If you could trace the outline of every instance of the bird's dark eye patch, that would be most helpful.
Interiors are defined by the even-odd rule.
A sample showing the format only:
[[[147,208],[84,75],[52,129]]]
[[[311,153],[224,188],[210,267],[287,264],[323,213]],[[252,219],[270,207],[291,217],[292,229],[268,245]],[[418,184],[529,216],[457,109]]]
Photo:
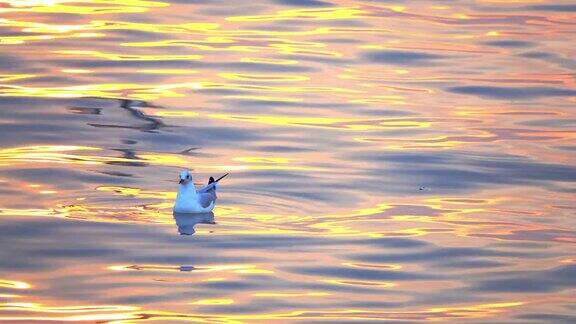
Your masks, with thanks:
[[[187,175],[187,179],[190,179],[190,175]]]

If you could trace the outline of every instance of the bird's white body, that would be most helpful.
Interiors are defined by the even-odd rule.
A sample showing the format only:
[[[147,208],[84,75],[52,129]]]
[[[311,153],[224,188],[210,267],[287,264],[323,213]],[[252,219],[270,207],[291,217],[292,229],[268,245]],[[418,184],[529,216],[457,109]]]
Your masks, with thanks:
[[[214,207],[214,201],[210,202],[210,203],[207,207],[203,207],[200,203],[199,199],[199,195],[193,183],[190,182],[181,184],[178,191],[176,201],[174,207],[174,212],[183,213],[202,213],[211,212]]]
[[[175,213],[204,213],[211,212],[214,208],[217,197],[216,194],[216,183],[211,184],[197,191],[192,180],[192,177],[188,171],[182,171],[180,175],[180,184],[173,210]]]

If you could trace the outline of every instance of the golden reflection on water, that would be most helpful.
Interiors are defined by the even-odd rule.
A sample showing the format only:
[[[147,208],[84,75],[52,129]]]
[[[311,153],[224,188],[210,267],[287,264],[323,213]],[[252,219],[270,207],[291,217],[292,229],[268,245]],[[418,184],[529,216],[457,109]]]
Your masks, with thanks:
[[[31,287],[31,285],[25,282],[18,281],[4,280],[0,279],[0,287],[4,288],[15,289],[30,289]]]
[[[250,22],[265,21],[288,20],[294,19],[305,20],[307,19],[316,20],[351,19],[358,19],[367,18],[362,15],[367,13],[367,12],[351,7],[334,7],[336,8],[306,9],[282,10],[273,15],[245,16],[229,17],[225,19],[229,21]]]
[[[398,312],[372,311],[359,309],[338,311],[337,310],[297,311],[281,313],[242,315],[209,314],[205,315],[195,314],[184,314],[165,312],[117,313],[54,317],[50,316],[48,318],[52,320],[73,321],[107,321],[117,323],[140,319],[163,320],[203,321],[207,320],[220,323],[242,323],[246,321],[258,321],[267,320],[271,321],[288,320],[303,320],[310,319],[337,320],[345,318],[351,320],[428,320],[433,321],[455,319],[473,319],[484,318],[497,315],[506,311],[510,308],[521,306],[522,302],[507,302],[503,303],[484,304],[447,308],[433,308],[422,310]],[[37,304],[14,303],[5,305],[5,309],[18,310],[25,309],[32,312],[53,313],[65,313],[87,311],[120,311],[124,309],[120,306],[96,307],[92,310],[88,307],[54,308],[45,307]],[[232,299],[210,299],[208,300],[201,300],[191,303],[195,305],[225,305],[234,304]],[[0,317],[4,320],[16,320],[22,318],[16,317]],[[47,317],[26,317],[30,320],[41,320]]]
[[[115,1],[105,0],[0,1],[0,69],[0,98],[7,101],[21,99],[9,105],[0,127],[19,126],[27,131],[10,133],[0,151],[0,183],[9,187],[0,199],[0,217],[113,223],[166,224],[157,231],[175,232],[171,209],[175,194],[175,169],[193,168],[199,184],[215,173],[231,172],[215,212],[216,225],[201,225],[185,254],[208,242],[229,238],[241,248],[206,248],[206,255],[249,254],[253,260],[200,262],[191,257],[192,267],[169,261],[132,262],[130,249],[122,259],[92,258],[89,266],[73,256],[58,264],[59,257],[50,258],[57,269],[0,273],[0,321],[98,321],[116,323],[143,321],[186,321],[230,323],[308,321],[456,321],[472,319],[503,322],[517,320],[516,314],[534,314],[535,304],[553,312],[572,301],[558,284],[545,293],[445,291],[474,285],[476,278],[514,271],[530,274],[543,264],[572,266],[575,262],[565,245],[574,243],[572,215],[574,186],[566,169],[573,164],[573,95],[548,96],[546,88],[574,89],[572,52],[564,43],[573,30],[571,11],[555,10],[551,1],[484,0],[473,2],[384,4],[331,0],[332,6],[306,7],[306,2],[260,3],[254,8],[144,0]],[[551,253],[542,259],[485,255],[476,266],[453,266],[448,254],[439,266],[417,258],[445,247],[498,248],[519,243],[546,244]],[[77,292],[91,293],[81,276],[104,285],[131,284],[110,289],[110,296],[124,302],[84,301],[53,292],[63,280],[57,271],[81,282]],[[334,245],[270,247],[243,249],[239,241],[252,237],[317,239]],[[141,302],[130,297],[173,294],[180,283],[188,290],[198,288],[210,294],[174,299],[176,306],[164,301]],[[412,253],[417,250],[414,261],[374,261],[353,259],[367,252],[386,257]],[[427,275],[431,272],[455,274],[441,280],[396,280],[394,276],[412,272]],[[349,243],[391,239],[427,243],[426,247],[378,247],[378,243]],[[464,96],[451,91],[458,86],[497,87]],[[485,98],[508,88],[523,89],[525,96]],[[281,307],[242,313],[237,307],[268,303]],[[481,300],[443,301],[443,296],[477,294]],[[329,274],[299,273],[305,267],[334,268]],[[363,307],[383,300],[402,303],[402,307]],[[279,281],[287,286],[251,286],[251,280],[272,283]],[[143,105],[122,106],[121,100],[147,100]],[[427,163],[417,160],[448,156],[453,159]],[[499,167],[515,161],[519,164],[498,174]],[[390,274],[391,278],[370,278],[373,272]],[[436,300],[415,305],[421,295]],[[137,243],[119,235],[113,241]],[[395,161],[387,156],[416,156]],[[60,170],[55,177],[36,176]],[[158,122],[148,129],[140,123]],[[38,171],[31,179],[21,175]],[[78,178],[88,174],[103,178]]]
[[[150,8],[168,6],[168,4],[163,2],[140,0],[131,0],[123,1],[120,5],[117,1],[103,0],[83,0],[79,1],[73,0],[7,0],[6,2],[10,7],[6,8],[2,8],[2,11],[8,13],[56,13],[79,14],[83,15],[102,14],[136,13],[145,12]],[[95,5],[94,6],[78,5],[79,4]]]
[[[312,127],[337,129],[355,131],[368,131],[382,129],[415,128],[427,128],[431,126],[430,122],[419,121],[415,120],[394,118],[379,120],[368,120],[348,118],[310,117],[277,116],[255,115],[236,115],[214,114],[202,114],[198,112],[182,111],[158,111],[154,115],[165,117],[182,117],[205,118],[237,122],[246,122],[270,125],[281,126]],[[282,101],[293,102],[298,100],[290,98],[282,98],[274,97],[270,98],[264,97],[248,97],[253,100],[257,98],[263,100],[272,99],[276,101]],[[242,98],[249,98],[245,96]]]
[[[5,303],[0,305],[0,310],[23,312],[30,313],[30,315],[25,317],[17,316],[4,316],[0,315],[0,320],[7,321],[22,321],[20,320],[30,321],[103,321],[126,320],[132,318],[128,313],[107,313],[110,312],[126,312],[138,310],[138,307],[114,305],[109,306],[105,305],[97,306],[73,306],[55,307],[47,306],[37,303]],[[83,315],[66,315],[54,316],[54,314],[74,314],[79,312]]]
[[[104,53],[97,51],[95,51],[65,50],[67,51],[54,51],[53,54],[59,54],[79,56],[91,56],[104,59],[115,61],[146,61],[169,60],[198,60],[203,57],[200,55],[130,55],[126,54]],[[118,90],[118,86],[114,85],[108,85],[108,87]]]

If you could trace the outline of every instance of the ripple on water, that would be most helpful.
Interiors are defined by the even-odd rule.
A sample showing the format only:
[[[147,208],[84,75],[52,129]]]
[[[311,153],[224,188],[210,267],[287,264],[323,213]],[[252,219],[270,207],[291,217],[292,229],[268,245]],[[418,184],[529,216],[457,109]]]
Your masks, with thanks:
[[[348,322],[387,321],[403,323],[422,321],[466,322],[573,322],[574,254],[569,247],[575,240],[573,213],[576,176],[574,153],[574,59],[569,35],[574,33],[573,5],[544,1],[536,3],[504,1],[460,2],[345,3],[327,0],[271,0],[235,7],[224,1],[7,1],[0,5],[0,186],[0,321],[79,321]],[[177,171],[190,167],[199,186],[210,177],[231,172],[222,185],[214,215],[181,218],[171,212],[177,186]]]

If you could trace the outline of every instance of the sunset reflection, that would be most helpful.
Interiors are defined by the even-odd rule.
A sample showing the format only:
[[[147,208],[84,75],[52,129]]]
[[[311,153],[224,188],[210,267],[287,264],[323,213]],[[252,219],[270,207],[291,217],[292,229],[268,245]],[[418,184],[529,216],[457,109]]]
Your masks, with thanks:
[[[575,233],[576,133],[576,82],[573,44],[575,6],[546,0],[408,1],[285,0],[256,2],[248,6],[234,6],[222,1],[201,2],[141,0],[9,0],[0,2],[0,249],[0,322],[86,322],[133,323],[138,321],[236,323],[419,321],[500,323],[529,322],[574,322]],[[208,179],[230,173],[218,186],[218,202],[212,214],[181,215],[172,212],[181,169],[190,169],[196,187],[207,185]]]

